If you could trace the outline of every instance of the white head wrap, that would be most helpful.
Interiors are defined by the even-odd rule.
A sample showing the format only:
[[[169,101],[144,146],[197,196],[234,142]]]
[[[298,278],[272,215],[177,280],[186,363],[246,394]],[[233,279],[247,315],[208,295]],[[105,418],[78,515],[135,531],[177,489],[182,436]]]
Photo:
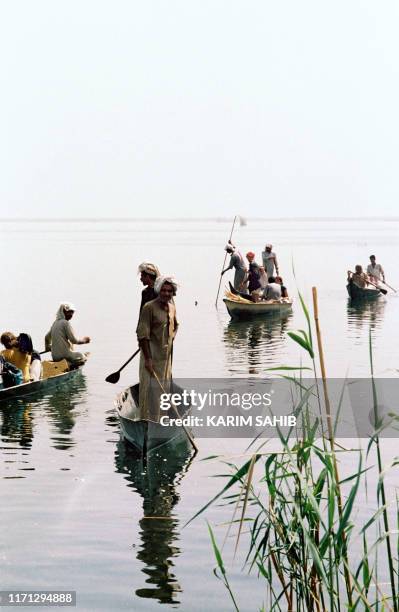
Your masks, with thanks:
[[[64,311],[75,311],[75,307],[72,303],[68,302],[63,302],[59,307],[56,314],[56,319],[63,319],[65,318]]]
[[[169,276],[158,276],[156,280],[154,285],[154,289],[156,294],[159,295],[161,289],[164,283],[166,282],[172,285],[174,290],[174,294],[177,290],[177,285],[176,281],[173,277]]]
[[[234,252],[235,248],[236,247],[232,244],[228,243],[224,248],[225,251],[227,252],[232,251],[230,252]]]
[[[156,277],[160,276],[160,272],[156,265],[153,264],[148,262],[144,262],[139,265],[138,269],[138,273],[142,273],[143,272],[152,275]]]

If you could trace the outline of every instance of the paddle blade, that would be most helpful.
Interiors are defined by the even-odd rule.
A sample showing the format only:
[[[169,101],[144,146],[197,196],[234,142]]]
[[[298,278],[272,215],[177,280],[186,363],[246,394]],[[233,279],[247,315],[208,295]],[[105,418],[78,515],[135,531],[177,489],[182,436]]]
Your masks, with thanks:
[[[105,381],[110,383],[113,384],[117,383],[119,381],[120,377],[120,372],[118,371],[116,372],[115,372],[106,377]]]

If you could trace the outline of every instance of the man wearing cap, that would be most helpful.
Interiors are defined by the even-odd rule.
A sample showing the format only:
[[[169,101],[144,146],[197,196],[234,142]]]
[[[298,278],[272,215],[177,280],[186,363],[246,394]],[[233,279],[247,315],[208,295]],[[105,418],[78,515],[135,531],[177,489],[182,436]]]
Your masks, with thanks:
[[[51,350],[53,361],[67,360],[70,364],[77,365],[83,364],[87,360],[87,356],[82,353],[74,351],[74,344],[86,344],[90,342],[90,337],[85,336],[79,340],[76,336],[69,321],[70,321],[75,311],[75,307],[70,302],[65,302],[60,305],[56,314],[56,318],[50,330],[45,337],[45,351]]]
[[[255,253],[250,251],[245,255],[249,263],[248,278],[248,291],[253,297],[257,297],[261,289],[260,278],[260,270],[259,266],[255,260]]]
[[[272,244],[265,244],[265,251],[262,252],[262,256],[263,266],[265,269],[266,274],[268,278],[274,276],[274,269],[277,276],[279,273],[278,264],[276,254],[272,250]]]
[[[245,291],[245,280],[247,269],[243,258],[241,254],[231,242],[229,241],[225,248],[225,250],[231,257],[229,266],[221,272],[221,276],[226,272],[234,267],[235,269],[234,283],[234,288],[239,291]]]
[[[158,276],[155,283],[154,288],[157,298],[145,304],[141,312],[137,329],[137,336],[140,348],[139,398],[140,418],[158,422],[160,417],[160,397],[162,393],[161,384],[168,393],[172,377],[172,348],[178,325],[176,318],[176,309],[172,298],[176,293],[177,285],[173,277]]]
[[[155,281],[160,274],[159,269],[153,264],[144,262],[138,266],[138,273],[140,273],[140,279],[142,283],[145,287],[142,292],[142,296],[140,308],[140,313],[141,313],[143,306],[148,302],[156,298],[157,296],[154,289],[154,285]]]

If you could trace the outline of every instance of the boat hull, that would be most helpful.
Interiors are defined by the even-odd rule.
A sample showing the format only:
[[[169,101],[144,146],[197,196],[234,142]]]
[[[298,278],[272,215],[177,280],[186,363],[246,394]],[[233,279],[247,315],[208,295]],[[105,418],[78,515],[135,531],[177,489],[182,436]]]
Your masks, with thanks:
[[[139,385],[137,384],[124,390],[122,393],[117,396],[116,405],[122,435],[138,452],[149,455],[164,447],[172,445],[190,444],[187,435],[181,426],[173,425],[164,426],[159,423],[138,418],[139,412],[138,403]],[[189,408],[179,416],[183,417],[189,414]],[[175,417],[175,414],[164,413],[171,417]],[[178,393],[179,388],[175,385],[175,389]]]
[[[24,383],[16,386],[0,389],[0,402],[9,401],[15,398],[21,398],[33,395],[37,393],[53,389],[75,378],[81,371],[82,367],[80,367],[75,369],[49,378],[27,383]]]
[[[249,319],[277,314],[279,315],[288,313],[292,311],[292,301],[283,302],[253,303],[250,302],[246,303],[242,301],[239,302],[228,298],[224,298],[225,305],[230,316],[234,319],[240,320]]]
[[[348,283],[347,288],[348,294],[351,300],[356,301],[369,301],[378,299],[381,295],[381,293],[378,289],[366,287],[367,288],[361,288],[353,283]]]

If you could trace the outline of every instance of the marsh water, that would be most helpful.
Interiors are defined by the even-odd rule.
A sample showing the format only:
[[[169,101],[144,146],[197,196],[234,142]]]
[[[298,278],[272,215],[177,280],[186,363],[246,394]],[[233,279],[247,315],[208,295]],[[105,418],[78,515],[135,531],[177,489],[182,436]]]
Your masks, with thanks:
[[[78,610],[158,610],[161,604],[167,609],[224,611],[230,609],[227,593],[213,574],[214,560],[205,518],[213,525],[217,539],[225,537],[223,523],[231,517],[231,509],[215,506],[184,528],[185,523],[219,490],[223,481],[213,476],[227,471],[218,459],[203,461],[208,456],[218,454],[239,464],[248,442],[242,439],[198,439],[200,453],[193,459],[183,449],[172,456],[159,456],[149,470],[121,439],[114,406],[115,394],[138,379],[138,361],[130,363],[114,387],[103,380],[136,350],[135,328],[142,289],[136,271],[140,261],[153,261],[166,273],[173,273],[180,284],[176,300],[180,328],[175,344],[174,375],[182,378],[263,377],[268,367],[299,363],[305,355],[286,333],[304,327],[305,320],[297,298],[292,313],[284,318],[274,317],[248,322],[231,322],[220,296],[217,309],[215,299],[231,220],[137,220],[0,222],[0,235],[3,253],[14,253],[3,260],[3,285],[1,301],[1,330],[30,332],[39,350],[60,302],[68,299],[77,305],[73,322],[77,335],[91,335],[91,356],[83,372],[69,386],[0,407],[1,589],[49,589],[76,590]],[[311,287],[317,285],[327,372],[330,377],[369,376],[368,342],[370,329],[377,377],[398,377],[397,332],[399,325],[399,294],[392,293],[376,302],[359,307],[349,306],[345,288],[346,270],[360,263],[366,266],[370,253],[375,253],[393,287],[399,288],[398,254],[399,220],[247,220],[247,225],[236,227],[233,240],[243,253],[254,250],[258,260],[266,242],[272,242],[286,286],[295,298],[298,287],[310,305]],[[233,560],[227,546],[228,570],[242,610],[258,610],[264,598],[263,584],[254,577],[240,572],[242,559]],[[395,454],[395,440],[386,441],[385,452]]]

